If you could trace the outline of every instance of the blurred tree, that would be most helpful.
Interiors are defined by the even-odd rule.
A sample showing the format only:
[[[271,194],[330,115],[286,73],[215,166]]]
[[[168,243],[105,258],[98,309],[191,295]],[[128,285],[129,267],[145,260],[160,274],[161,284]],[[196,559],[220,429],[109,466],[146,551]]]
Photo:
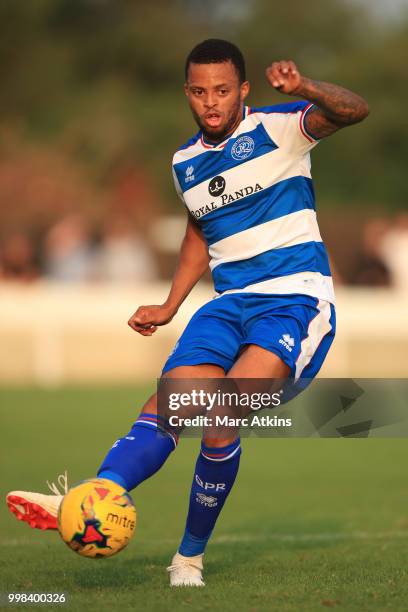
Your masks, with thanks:
[[[261,104],[283,101],[283,97],[269,88],[264,78],[264,69],[271,60],[290,57],[297,61],[302,71],[313,78],[338,82],[367,96],[372,114],[364,124],[340,133],[318,147],[314,155],[319,200],[326,205],[403,207],[407,202],[407,189],[404,178],[408,143],[408,127],[401,102],[408,88],[407,80],[403,78],[408,47],[408,18],[386,24],[370,18],[369,8],[340,0],[314,0],[306,4],[300,0],[280,4],[266,0],[239,1],[223,0],[199,3],[194,0],[136,0],[3,0],[0,4],[0,74],[2,86],[0,101],[0,138],[5,129],[16,134],[21,147],[34,141],[82,164],[90,182],[98,188],[108,190],[115,178],[120,160],[134,159],[134,164],[147,169],[169,205],[175,209],[178,203],[173,191],[169,169],[172,152],[196,130],[182,92],[185,56],[193,45],[205,37],[214,36],[229,38],[241,46],[246,56],[252,88],[250,103]]]

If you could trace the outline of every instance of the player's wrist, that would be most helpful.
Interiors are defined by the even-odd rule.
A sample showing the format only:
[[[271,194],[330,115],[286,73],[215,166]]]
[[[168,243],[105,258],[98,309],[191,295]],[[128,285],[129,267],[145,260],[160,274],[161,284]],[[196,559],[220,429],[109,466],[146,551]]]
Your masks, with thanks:
[[[172,317],[176,314],[179,308],[179,304],[166,300],[160,307],[166,314]]]
[[[308,96],[312,94],[313,86],[312,88],[313,82],[311,79],[302,76],[300,79],[299,85],[292,91],[290,95],[291,95],[303,98],[308,99]]]

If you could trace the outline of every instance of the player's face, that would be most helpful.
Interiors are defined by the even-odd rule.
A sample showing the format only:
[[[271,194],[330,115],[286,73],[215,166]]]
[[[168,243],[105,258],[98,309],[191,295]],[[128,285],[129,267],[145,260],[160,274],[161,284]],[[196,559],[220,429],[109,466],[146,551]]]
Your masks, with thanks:
[[[213,142],[220,142],[235,130],[242,119],[242,113],[244,100],[249,92],[249,85],[247,81],[241,84],[236,70],[231,61],[209,64],[190,64],[188,72],[188,79],[184,86],[191,110],[194,118],[206,137]]]

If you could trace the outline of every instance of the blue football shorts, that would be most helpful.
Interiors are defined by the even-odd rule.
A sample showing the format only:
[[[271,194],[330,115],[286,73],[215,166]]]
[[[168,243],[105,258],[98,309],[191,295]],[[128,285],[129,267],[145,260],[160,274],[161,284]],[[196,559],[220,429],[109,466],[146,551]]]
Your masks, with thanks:
[[[163,374],[176,367],[203,364],[217,364],[227,373],[238,358],[241,351],[245,345],[255,344],[279,356],[291,368],[289,377],[297,389],[293,388],[293,396],[306,387],[319,371],[335,336],[336,320],[334,304],[310,296],[298,294],[284,295],[276,295],[253,293],[233,293],[216,297],[204,305],[194,314],[164,365]],[[289,400],[290,393],[286,394]]]

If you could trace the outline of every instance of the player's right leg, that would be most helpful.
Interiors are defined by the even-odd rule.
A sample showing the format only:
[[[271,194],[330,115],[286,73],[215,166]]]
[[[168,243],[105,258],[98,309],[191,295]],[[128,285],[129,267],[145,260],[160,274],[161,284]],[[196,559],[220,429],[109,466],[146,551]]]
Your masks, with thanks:
[[[116,441],[108,453],[98,472],[98,478],[106,478],[119,484],[130,491],[158,471],[175,448],[177,443],[177,436],[171,431],[161,426],[161,419],[157,415],[157,398],[155,393],[145,404],[140,415],[128,434]],[[8,494],[6,500],[9,509],[18,519],[27,523],[30,527],[44,530],[51,529],[57,529],[58,510],[64,495],[68,489],[66,474],[59,477],[58,482],[62,490],[60,491],[56,485],[47,482],[52,494],[43,494],[35,492],[21,491],[13,491]],[[183,366],[177,367],[167,372],[165,376],[169,378],[215,378],[224,376],[224,371],[221,367],[210,364]]]
[[[98,472],[98,478],[105,478],[113,481],[130,491],[149,478],[160,469],[177,445],[178,438],[177,432],[168,425],[167,418],[162,414],[158,414],[157,405],[157,395],[155,394],[145,405],[140,415],[127,435],[116,441],[105,458]],[[203,378],[215,378],[224,375],[224,371],[221,367],[210,364],[201,364],[190,366],[179,366],[167,372],[164,378],[180,379]]]

